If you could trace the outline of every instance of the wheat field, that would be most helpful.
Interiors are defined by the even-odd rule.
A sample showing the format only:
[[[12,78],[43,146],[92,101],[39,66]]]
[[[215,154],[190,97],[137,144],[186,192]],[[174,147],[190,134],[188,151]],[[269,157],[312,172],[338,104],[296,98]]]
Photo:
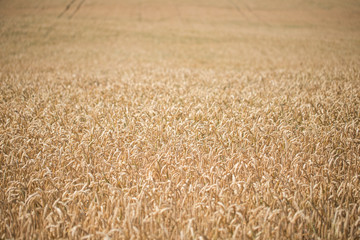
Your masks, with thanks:
[[[0,0],[0,239],[360,239],[360,3],[355,0],[284,1],[242,0],[151,1],[49,0]]]

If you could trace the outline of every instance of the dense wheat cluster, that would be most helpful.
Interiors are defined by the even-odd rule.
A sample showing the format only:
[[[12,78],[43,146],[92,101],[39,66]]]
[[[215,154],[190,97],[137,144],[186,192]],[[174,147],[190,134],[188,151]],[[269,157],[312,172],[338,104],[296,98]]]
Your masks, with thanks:
[[[0,239],[298,239],[360,239],[360,36],[352,21],[360,18],[340,17],[340,12],[347,16],[360,16],[354,1],[346,1],[354,7],[333,4],[330,11],[326,6],[308,7],[324,18],[317,19],[316,27],[302,23],[310,17],[294,10],[297,5],[285,6],[292,11],[295,29],[288,29],[285,19],[271,17],[271,9],[257,1],[248,7],[244,1],[200,1],[172,7],[169,0],[137,5],[129,1],[117,2],[80,1],[66,6],[67,2],[40,0],[30,5],[20,1],[2,1],[0,68]],[[351,24],[344,28],[337,24],[338,19]],[[332,22],[331,10],[338,17]]]

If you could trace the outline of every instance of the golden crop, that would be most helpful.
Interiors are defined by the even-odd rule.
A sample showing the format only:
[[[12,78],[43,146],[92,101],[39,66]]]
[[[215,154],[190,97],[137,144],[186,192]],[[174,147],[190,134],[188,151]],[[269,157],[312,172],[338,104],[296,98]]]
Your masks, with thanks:
[[[273,1],[283,9],[276,9],[262,1],[205,1],[174,3],[167,0],[134,3],[130,1],[75,1],[66,9],[68,2],[40,0],[32,3],[23,0],[0,1],[0,190],[0,239],[317,239],[360,239],[360,85],[359,4],[355,1],[320,1],[314,5],[297,5],[296,1],[282,5],[280,0]]]

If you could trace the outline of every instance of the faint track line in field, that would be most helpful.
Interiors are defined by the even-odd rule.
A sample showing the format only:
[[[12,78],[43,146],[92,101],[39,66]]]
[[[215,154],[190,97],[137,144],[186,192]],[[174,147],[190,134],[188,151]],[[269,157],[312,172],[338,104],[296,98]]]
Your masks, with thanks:
[[[251,14],[257,19],[257,21],[267,26],[271,26],[270,25],[269,23],[265,21],[261,18],[255,13],[254,12],[249,6],[246,2],[242,1],[242,2],[249,12]]]
[[[75,2],[77,0],[71,0],[71,2],[67,4],[65,8],[58,16],[58,18],[62,17],[70,8]]]
[[[76,13],[78,12],[85,1],[86,0],[82,0],[78,5],[75,10],[72,14],[72,15],[69,16],[69,19],[73,18]]]
[[[76,1],[77,0],[71,0],[66,6],[64,10],[57,16],[57,18],[61,18],[65,13],[69,11],[69,9],[73,6]],[[86,0],[82,0],[77,6],[73,12],[69,17],[69,19],[73,18],[76,13],[78,12],[85,1]],[[56,21],[49,26],[49,27],[44,36],[45,38],[54,30],[56,23]]]
[[[228,0],[228,1],[236,10],[241,16],[243,16],[246,21],[249,22],[249,19],[248,18],[238,5],[232,0]]]
[[[44,37],[47,38],[50,33],[54,30],[56,24],[54,23],[52,23],[49,27],[48,29],[45,33]]]

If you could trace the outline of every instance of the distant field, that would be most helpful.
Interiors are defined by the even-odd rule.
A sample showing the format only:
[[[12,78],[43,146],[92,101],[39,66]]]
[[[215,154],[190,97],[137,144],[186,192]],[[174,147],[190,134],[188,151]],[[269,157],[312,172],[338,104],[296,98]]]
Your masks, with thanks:
[[[0,239],[360,239],[360,2],[355,0],[284,1],[242,0],[148,1],[52,0],[0,0]]]

